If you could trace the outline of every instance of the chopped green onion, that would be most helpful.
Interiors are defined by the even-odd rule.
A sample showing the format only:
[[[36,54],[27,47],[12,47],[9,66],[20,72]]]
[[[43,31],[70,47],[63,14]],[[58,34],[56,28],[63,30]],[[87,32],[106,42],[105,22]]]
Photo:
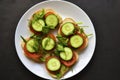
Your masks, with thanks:
[[[44,62],[45,60],[45,58],[41,57],[40,60]]]
[[[75,22],[79,25],[83,24],[83,22]]]
[[[88,37],[88,36],[92,36],[93,34],[92,33],[90,34],[85,35]]]
[[[58,41],[58,43],[60,43],[62,45],[67,46],[68,40],[69,39],[60,35],[55,36],[57,37]]]

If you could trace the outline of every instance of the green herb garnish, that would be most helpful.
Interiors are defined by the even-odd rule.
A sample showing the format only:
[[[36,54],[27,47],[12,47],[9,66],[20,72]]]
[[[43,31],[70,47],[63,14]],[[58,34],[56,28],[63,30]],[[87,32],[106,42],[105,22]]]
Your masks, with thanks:
[[[59,43],[64,46],[67,46],[68,40],[69,39],[60,35],[55,36],[57,37],[58,41],[58,43]]]
[[[49,26],[45,26],[42,28],[42,32],[45,34],[47,34],[50,30]]]
[[[82,28],[80,28],[80,33],[84,33],[84,29]]]
[[[48,37],[48,38],[45,42],[44,48],[46,48],[46,47],[50,41],[50,37]]]
[[[75,22],[79,25],[83,24],[83,22]]]
[[[27,42],[24,37],[20,36],[22,40],[26,43]]]
[[[43,8],[42,11],[41,11],[37,13],[33,14],[33,20],[43,19],[41,18],[43,18],[45,14],[45,10]]]
[[[32,22],[33,23],[40,19],[44,19],[43,18],[45,14],[45,10],[43,8],[42,11],[36,12],[38,13],[33,14],[33,17],[31,21],[30,19],[29,26]]]
[[[55,48],[54,53],[57,57],[58,56],[61,54],[59,54],[60,52],[56,49]]]
[[[37,35],[33,34],[29,37],[32,38],[33,38]]]
[[[45,60],[45,58],[41,57],[40,60],[44,62]]]
[[[63,45],[59,44],[57,44],[57,48],[55,48],[59,51],[64,51]]]
[[[92,36],[93,34],[92,33],[90,34],[85,35],[88,37],[88,36]]]
[[[57,76],[57,80],[60,80],[61,75],[62,77],[61,73],[57,73],[56,76]]]

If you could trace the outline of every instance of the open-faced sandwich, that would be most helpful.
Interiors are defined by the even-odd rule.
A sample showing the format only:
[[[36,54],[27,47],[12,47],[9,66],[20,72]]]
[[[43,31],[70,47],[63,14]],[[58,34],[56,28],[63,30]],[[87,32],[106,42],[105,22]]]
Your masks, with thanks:
[[[33,14],[30,20],[29,25],[30,31],[34,33],[34,34],[47,33],[46,30],[51,29],[55,29],[58,25],[59,27],[60,22],[61,24],[62,19],[54,10],[50,9],[42,9],[40,10],[39,10]]]
[[[58,54],[57,52],[58,55],[55,55],[47,57],[45,62],[46,68],[49,74],[54,78],[60,78],[64,76],[66,72],[68,72],[75,63],[77,62],[78,58],[78,54],[74,51],[72,51],[72,49],[68,47],[63,47],[62,45],[63,49],[63,51],[60,46],[59,44],[59,48],[57,47],[56,47],[58,51]]]
[[[60,27],[58,31],[58,34],[64,36],[62,37],[67,37],[69,40],[68,45],[72,47],[73,48],[77,49],[78,50],[82,50],[87,47],[88,43],[88,38],[85,33],[82,27],[81,29],[79,25],[78,27],[78,24],[71,18],[65,18],[60,25]]]

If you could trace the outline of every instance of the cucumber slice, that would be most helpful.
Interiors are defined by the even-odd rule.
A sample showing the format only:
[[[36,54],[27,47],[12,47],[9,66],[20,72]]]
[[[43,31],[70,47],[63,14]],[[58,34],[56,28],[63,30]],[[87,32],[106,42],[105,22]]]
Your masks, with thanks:
[[[60,69],[61,65],[60,61],[56,58],[52,58],[48,60],[47,65],[48,70],[52,71],[56,71]]]
[[[49,37],[47,37],[43,39],[42,42],[42,47],[46,50],[52,50],[53,49],[55,45],[55,41],[51,38]]]
[[[83,38],[82,37],[78,35],[75,35],[70,38],[70,43],[72,47],[76,48],[80,47],[83,43]]]
[[[74,25],[72,23],[68,22],[64,24],[63,23],[62,29],[62,33],[67,36],[73,34],[74,29]]]
[[[30,53],[37,52],[39,49],[39,44],[35,39],[31,39],[26,43],[26,47],[27,51],[32,52]]]
[[[60,58],[62,58],[62,59],[67,61],[72,59],[73,55],[72,51],[69,47],[65,47],[64,50],[64,52],[60,52]]]
[[[41,19],[37,20],[32,22],[32,27],[34,30],[39,32],[42,31],[42,27],[46,26],[45,25],[45,22]]]
[[[49,25],[50,29],[55,29],[55,28],[58,24],[58,19],[56,15],[52,14],[51,14],[47,16],[45,20],[45,21],[48,27]]]

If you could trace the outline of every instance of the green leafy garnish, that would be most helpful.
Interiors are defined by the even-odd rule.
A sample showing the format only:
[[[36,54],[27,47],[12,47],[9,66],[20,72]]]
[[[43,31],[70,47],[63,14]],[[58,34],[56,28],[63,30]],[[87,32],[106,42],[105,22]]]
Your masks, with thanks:
[[[33,38],[37,35],[33,34],[29,37],[32,38]]]
[[[47,34],[50,30],[49,26],[45,26],[42,28],[42,32],[45,34]]]
[[[42,11],[38,12],[34,14],[33,15],[33,20],[35,20],[42,19],[43,18],[45,14],[45,10],[43,8]]]
[[[30,38],[32,38],[36,40],[39,44],[41,44],[43,37],[43,35],[37,35],[33,34]]]
[[[88,36],[92,36],[93,34],[92,33],[90,34],[85,35],[88,37]]]
[[[55,48],[54,53],[57,57],[58,56],[61,54],[59,54],[60,52],[56,49]]]
[[[35,46],[32,46],[32,47],[35,51],[36,52],[40,51],[39,50],[39,48]]]
[[[75,22],[79,25],[83,24],[83,22]]]
[[[22,40],[26,43],[27,42],[24,37],[20,36]]]
[[[57,37],[58,41],[58,43],[60,43],[62,45],[67,46],[68,40],[69,39],[60,35],[55,36]]]
[[[56,75],[58,80],[60,80],[61,75],[62,77],[61,73],[57,73]]]
[[[60,56],[60,52],[63,52],[64,50],[64,46],[62,44],[58,43],[57,42],[56,49],[55,48],[54,53],[56,56]]]
[[[84,29],[82,28],[80,28],[80,33],[84,33]]]
[[[29,21],[29,26],[32,22],[33,23],[40,19],[44,19],[43,18],[45,14],[45,10],[43,8],[42,11],[36,12],[38,13],[33,14],[33,16],[32,20]]]
[[[32,38],[36,40],[39,44],[42,44],[42,40],[44,37],[44,35],[43,34],[37,35],[33,34],[30,38]],[[47,52],[43,49],[42,45],[39,45],[39,49],[40,53],[46,54]],[[47,47],[47,42],[46,45]]]
[[[59,51],[64,51],[63,45],[59,44],[57,44],[57,48],[55,48]]]
[[[41,57],[40,60],[44,62],[45,60],[45,58]]]

